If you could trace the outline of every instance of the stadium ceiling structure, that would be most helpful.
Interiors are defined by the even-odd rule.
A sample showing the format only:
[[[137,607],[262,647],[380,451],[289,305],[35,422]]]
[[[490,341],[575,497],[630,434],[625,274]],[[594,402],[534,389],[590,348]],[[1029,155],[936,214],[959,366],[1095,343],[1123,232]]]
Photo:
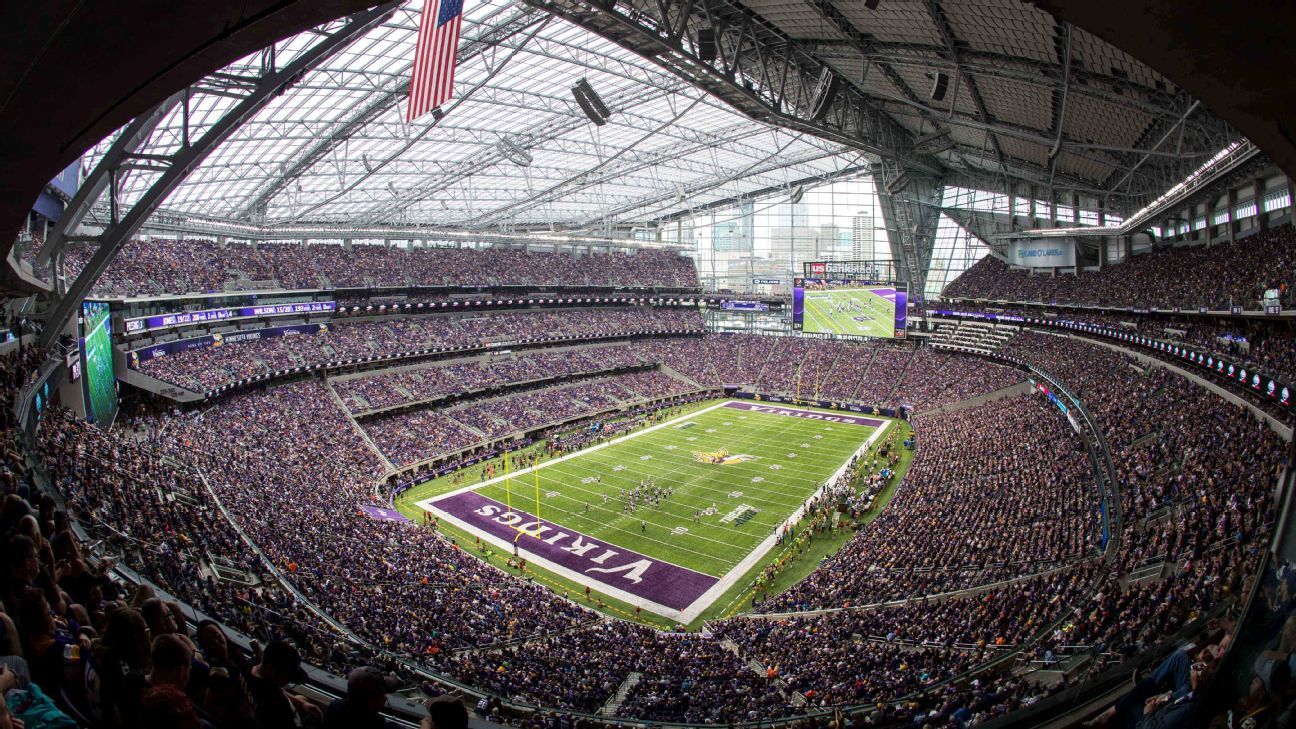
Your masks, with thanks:
[[[366,232],[391,229],[495,235],[542,231],[614,237],[744,199],[862,172],[874,175],[890,244],[902,276],[923,287],[945,187],[979,189],[1130,216],[1225,149],[1259,153],[1240,133],[1170,79],[1112,44],[1040,8],[1074,16],[1073,0],[1027,3],[1011,0],[489,0],[467,5],[454,100],[410,125],[403,114],[421,0],[393,1],[367,10],[385,17],[352,33],[358,13],[293,34],[179,89],[90,150],[85,160],[95,183],[48,239],[33,263],[44,267],[81,221],[113,234],[98,234],[104,266],[143,220],[198,220],[267,237],[278,231]],[[604,126],[586,117],[569,91],[577,81],[587,81],[611,110]],[[1263,135],[1265,128],[1217,94],[1211,98]],[[1251,91],[1272,87],[1273,74],[1261,73]],[[1102,27],[1107,37],[1126,38],[1120,28]],[[1154,52],[1177,36],[1161,33]],[[295,65],[301,70],[286,80],[280,70]]]
[[[163,209],[270,225],[313,223],[420,225],[454,229],[595,229],[613,222],[653,220],[692,205],[797,181],[829,178],[868,163],[844,145],[745,117],[722,102],[609,41],[533,7],[505,0],[467,4],[453,100],[437,112],[407,125],[404,115],[420,3],[405,4],[388,20],[314,68],[237,129],[167,196]],[[187,113],[192,126],[220,117],[235,100],[206,94],[169,110],[134,155],[147,155],[175,145]],[[612,112],[605,126],[595,126],[579,108],[568,89],[584,77]],[[153,184],[153,172],[136,167],[118,179],[118,205],[129,205]],[[303,33],[277,46],[281,61],[310,44],[313,33]],[[116,135],[91,149],[86,164],[97,165],[116,140]],[[228,76],[241,76],[258,60],[251,57],[221,71]]]
[[[491,0],[467,5],[454,100],[438,113],[406,125],[403,114],[420,1],[416,0],[305,75],[240,127],[166,198],[164,209],[264,224],[315,222],[418,225],[457,228],[589,230],[650,223],[719,201],[871,167],[891,192],[915,176],[997,191],[1016,183],[1089,196],[1125,213],[1155,196],[1240,135],[1166,78],[1112,45],[1018,0],[885,0],[876,7],[823,0],[670,0],[592,5],[578,0]],[[168,112],[136,155],[173,144],[184,125],[219,117],[234,101],[209,94]],[[568,90],[584,77],[613,112],[605,127],[590,123]],[[147,170],[133,170],[118,180],[119,204],[128,204],[152,183]],[[313,30],[277,44],[281,58],[309,45]],[[256,60],[251,57],[219,72],[235,78]],[[90,151],[91,166],[107,152],[111,138]],[[712,32],[713,48],[699,46],[698,30]]]

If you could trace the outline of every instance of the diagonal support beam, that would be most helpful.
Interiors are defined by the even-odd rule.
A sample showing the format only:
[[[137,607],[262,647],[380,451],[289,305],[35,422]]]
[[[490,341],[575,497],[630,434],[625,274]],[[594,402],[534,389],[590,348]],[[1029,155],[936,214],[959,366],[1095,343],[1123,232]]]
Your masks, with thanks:
[[[913,151],[913,134],[883,111],[830,66],[812,56],[799,41],[790,38],[747,9],[724,0],[657,0],[653,3],[592,5],[578,0],[525,0],[635,53],[718,98],[751,118],[838,142],[926,174],[940,174],[945,168],[939,160]],[[703,58],[696,39],[700,28],[713,32],[716,53]]]
[[[931,260],[944,186],[943,178],[921,177],[910,178],[907,173],[884,163],[874,176],[883,183],[878,190],[879,205],[887,232],[893,260],[899,263],[901,277],[909,283],[910,291],[925,292],[926,279]]]
[[[1057,159],[1062,147],[1067,101],[1071,84],[1072,39],[1073,33],[1070,24],[1062,23],[1060,29],[1064,34],[1061,51],[1063,67],[1060,89],[1054,93],[1055,103],[1055,116],[1053,121],[1055,134],[1055,139],[1048,156],[1050,172],[1049,182],[1051,186],[1056,169]]]
[[[171,159],[169,167],[135,203],[124,217],[110,224],[100,236],[99,247],[49,315],[40,339],[41,346],[49,346],[60,334],[92,286],[126,242],[134,235],[168,195],[215,149],[236,130],[288,87],[292,82],[392,16],[399,5],[398,0],[394,0],[364,12],[349,16],[343,26],[331,32],[319,34],[322,39],[283,68],[267,68],[248,94],[217,121],[206,128],[201,137],[180,148]]]
[[[41,267],[48,263],[62,248],[68,234],[76,229],[112,181],[115,171],[144,146],[154,131],[174,108],[185,99],[187,91],[182,91],[170,96],[145,114],[133,120],[112,145],[88,176],[67,205],[61,218],[49,234],[36,256],[35,265]]]
[[[956,79],[961,79],[962,85],[966,87],[975,107],[978,117],[983,124],[990,125],[992,121],[974,76],[965,71],[961,57],[959,40],[955,35],[946,15],[938,0],[928,0],[928,12],[940,33],[950,61],[954,64]],[[986,132],[1000,168],[1006,172],[1007,168],[998,138],[993,132]],[[956,81],[953,97],[950,102],[951,111],[956,107],[958,99],[958,85]]]
[[[806,0],[820,16],[830,23],[864,59],[875,59],[872,64],[907,101],[919,110],[920,115],[937,131],[949,125],[949,121],[940,117],[935,111],[925,108],[922,100],[901,74],[895,68],[892,64],[878,58],[879,54],[875,40],[864,33],[829,0]],[[957,83],[954,92],[955,101],[957,97]]]
[[[948,217],[967,231],[991,247],[995,247],[993,242],[1004,236],[1013,233],[1010,216],[988,211],[981,211],[962,208],[954,208],[944,207],[939,211]]]

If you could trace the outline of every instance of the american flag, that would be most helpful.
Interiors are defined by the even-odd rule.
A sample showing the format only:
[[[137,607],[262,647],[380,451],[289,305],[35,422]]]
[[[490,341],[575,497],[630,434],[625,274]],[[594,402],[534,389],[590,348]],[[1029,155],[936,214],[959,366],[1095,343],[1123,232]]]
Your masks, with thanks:
[[[423,9],[415,52],[407,110],[407,122],[412,121],[442,104],[452,96],[462,13],[463,0],[428,0],[428,4]]]

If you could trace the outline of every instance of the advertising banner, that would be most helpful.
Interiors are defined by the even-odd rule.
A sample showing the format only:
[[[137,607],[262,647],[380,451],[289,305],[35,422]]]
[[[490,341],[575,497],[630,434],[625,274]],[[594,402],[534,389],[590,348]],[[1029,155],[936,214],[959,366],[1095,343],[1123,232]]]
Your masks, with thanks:
[[[769,306],[763,302],[747,301],[721,301],[721,308],[726,310],[741,311],[759,311],[763,312],[769,310]]]
[[[310,324],[278,327],[210,335],[167,342],[128,352],[128,367],[136,370],[141,362],[196,349],[223,346],[230,343],[296,335],[313,334],[328,330],[328,324]]]
[[[237,317],[276,316],[309,313],[328,313],[336,311],[336,301],[323,301],[321,302],[304,302],[191,311],[128,319],[125,322],[125,332],[131,333],[160,328],[165,328],[190,324],[221,321]]]
[[[1015,241],[1008,247],[1008,262],[1013,265],[1038,268],[1065,267],[1072,267],[1076,266],[1075,241],[1070,238],[1058,238],[1027,241]]]

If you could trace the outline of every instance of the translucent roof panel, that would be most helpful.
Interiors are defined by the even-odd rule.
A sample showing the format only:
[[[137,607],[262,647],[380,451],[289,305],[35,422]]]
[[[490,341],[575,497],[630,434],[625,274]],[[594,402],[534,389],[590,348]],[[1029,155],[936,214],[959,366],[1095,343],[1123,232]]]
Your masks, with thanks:
[[[271,223],[319,222],[428,224],[459,228],[551,225],[573,227],[648,221],[708,202],[833,174],[859,162],[859,154],[827,141],[756,122],[611,42],[515,1],[493,0],[466,3],[454,97],[439,120],[430,115],[405,123],[406,89],[422,0],[413,0],[391,18],[308,74],[271,102],[208,157],[163,204],[166,210]],[[569,89],[584,77],[612,112],[606,125],[596,126],[579,109]],[[237,101],[225,96],[197,93],[190,104],[191,120],[208,126]],[[173,151],[183,140],[178,109],[153,134],[144,153]],[[280,42],[275,49],[280,64],[313,45],[318,35],[309,32]],[[144,192],[154,177],[136,172],[123,181],[122,196],[129,202]],[[256,53],[224,71],[250,73],[263,61]],[[90,165],[105,151],[108,140],[90,152]],[[525,167],[516,163],[520,151],[531,160]]]

